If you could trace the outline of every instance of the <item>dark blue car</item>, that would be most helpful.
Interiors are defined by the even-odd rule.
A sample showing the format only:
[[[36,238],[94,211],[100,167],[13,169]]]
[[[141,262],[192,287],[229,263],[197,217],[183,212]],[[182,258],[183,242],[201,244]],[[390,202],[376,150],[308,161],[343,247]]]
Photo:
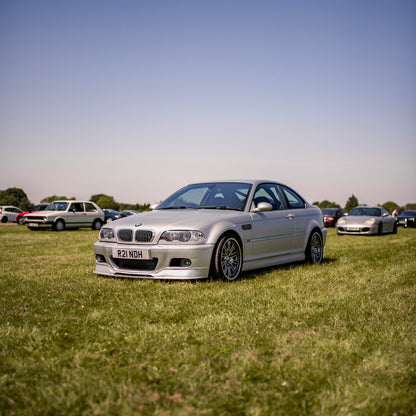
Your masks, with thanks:
[[[120,218],[120,214],[117,210],[109,209],[103,209],[104,215],[105,213],[105,218],[104,222],[107,223],[108,223],[117,219]]]
[[[397,219],[398,225],[400,225],[406,227],[416,227],[416,210],[404,210],[398,215]]]

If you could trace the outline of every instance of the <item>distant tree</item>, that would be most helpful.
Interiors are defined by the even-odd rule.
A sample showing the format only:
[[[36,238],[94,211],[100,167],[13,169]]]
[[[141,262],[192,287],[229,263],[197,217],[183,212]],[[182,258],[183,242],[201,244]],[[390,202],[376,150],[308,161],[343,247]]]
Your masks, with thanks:
[[[358,200],[353,193],[350,198],[347,201],[344,210],[347,212],[349,212],[354,208],[359,205]]]
[[[392,201],[388,201],[384,203],[381,206],[387,210],[390,214],[396,209],[400,208],[398,204]]]
[[[39,202],[44,203],[50,203],[54,201],[61,200],[76,200],[76,198],[75,197],[71,197],[69,198],[65,196],[61,196],[53,195],[44,198]]]
[[[29,200],[26,194],[22,189],[13,187],[14,188],[9,188],[3,191],[0,191],[0,205],[12,205],[18,207],[23,210],[26,211],[34,205],[29,201]]]
[[[410,210],[416,210],[416,203],[408,203],[407,205],[406,203],[405,209]]]
[[[149,203],[143,204],[134,204],[120,203],[119,205],[119,209],[120,211],[125,210],[135,210],[141,212],[150,210],[150,205]]]
[[[90,195],[92,196],[88,199],[91,201],[95,203],[97,203],[98,200],[102,197],[107,197],[107,195],[102,193],[100,194],[96,194]]]
[[[313,205],[317,205],[320,209],[331,208],[341,208],[340,205],[334,202],[333,202],[327,200],[323,200],[325,201],[318,202],[318,201],[313,203]]]
[[[103,195],[95,201],[92,202],[95,202],[100,208],[105,209],[112,209],[117,210],[119,209],[119,205],[114,199],[112,196]]]

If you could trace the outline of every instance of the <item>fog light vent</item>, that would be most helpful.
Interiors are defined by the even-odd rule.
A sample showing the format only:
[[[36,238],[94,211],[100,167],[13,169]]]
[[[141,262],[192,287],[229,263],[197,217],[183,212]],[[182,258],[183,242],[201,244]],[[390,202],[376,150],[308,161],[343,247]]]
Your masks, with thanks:
[[[190,267],[192,263],[190,259],[184,258],[173,258],[170,263],[170,267]]]
[[[95,257],[97,262],[100,263],[106,263],[105,257],[104,256],[100,254],[96,254],[96,256]]]

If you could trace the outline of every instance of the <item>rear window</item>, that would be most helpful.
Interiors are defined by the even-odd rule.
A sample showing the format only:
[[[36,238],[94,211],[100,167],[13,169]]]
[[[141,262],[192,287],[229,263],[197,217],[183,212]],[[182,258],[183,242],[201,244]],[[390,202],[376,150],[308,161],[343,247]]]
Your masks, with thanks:
[[[97,210],[95,206],[91,203],[85,203],[85,208],[86,212],[96,212]]]

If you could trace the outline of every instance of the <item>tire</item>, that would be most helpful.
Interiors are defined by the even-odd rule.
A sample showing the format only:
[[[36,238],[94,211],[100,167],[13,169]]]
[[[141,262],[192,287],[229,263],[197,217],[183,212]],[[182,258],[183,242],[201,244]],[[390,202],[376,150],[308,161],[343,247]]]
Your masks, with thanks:
[[[94,221],[92,225],[92,229],[95,230],[100,230],[100,229],[102,225],[102,224],[101,220],[98,219],[94,220]]]
[[[53,227],[55,231],[61,231],[65,230],[65,222],[62,220],[57,220],[54,225],[54,227]]]
[[[393,226],[392,234],[397,234],[397,232],[398,226],[396,221]]]
[[[305,253],[305,257],[308,262],[312,264],[317,264],[321,263],[323,256],[323,242],[321,233],[317,230],[313,230],[309,238],[307,246]]]
[[[383,233],[383,224],[384,223],[380,222],[378,228],[378,235],[382,235]]]
[[[213,274],[215,278],[225,281],[233,281],[237,279],[241,273],[243,257],[242,256],[242,251],[240,242],[234,237],[229,235],[223,235],[214,249],[213,266]]]
[[[8,222],[8,218],[9,217],[5,216],[1,218],[1,223],[7,223]]]
[[[22,217],[24,216],[20,216],[17,221],[18,225],[23,225],[24,218]]]

